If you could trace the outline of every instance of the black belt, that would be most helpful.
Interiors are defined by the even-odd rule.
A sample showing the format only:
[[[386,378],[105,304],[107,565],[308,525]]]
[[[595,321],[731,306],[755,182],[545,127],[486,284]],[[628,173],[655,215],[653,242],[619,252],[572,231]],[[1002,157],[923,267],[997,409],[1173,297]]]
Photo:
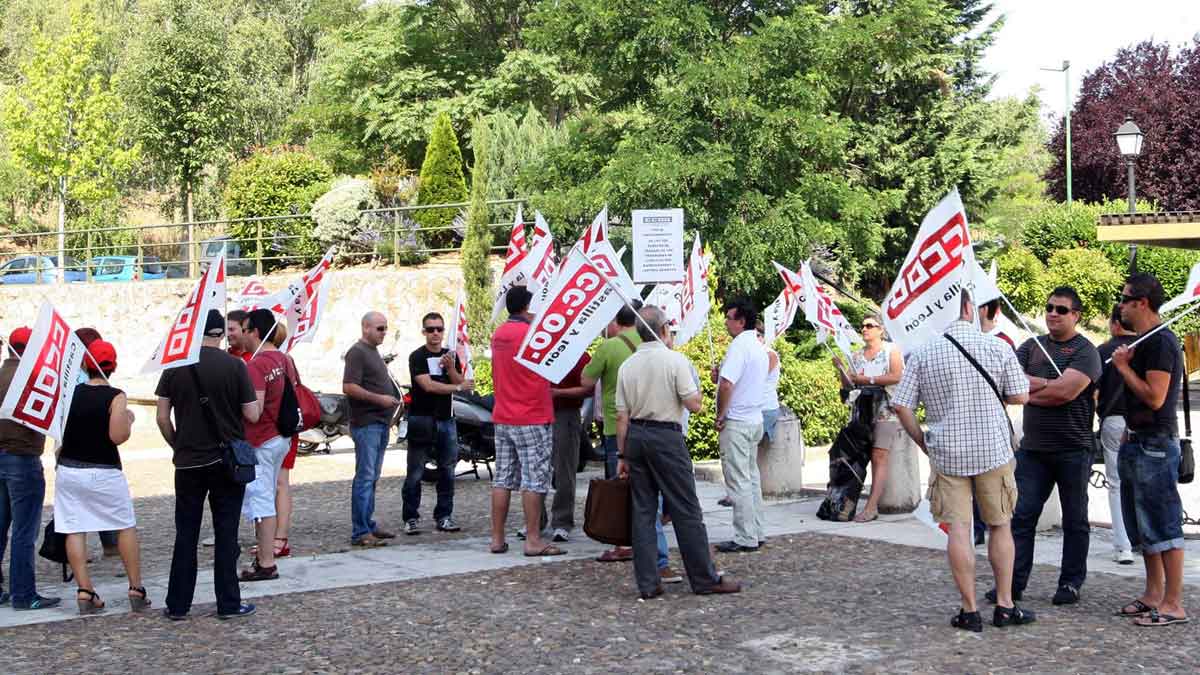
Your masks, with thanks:
[[[629,422],[634,425],[656,428],[663,428],[673,430],[682,433],[682,428],[681,424],[674,422],[661,421],[645,419],[633,419]]]
[[[1127,434],[1129,438],[1149,438],[1164,437],[1170,439],[1179,438],[1177,433],[1154,431],[1156,432],[1139,432],[1132,430],[1127,430]]]

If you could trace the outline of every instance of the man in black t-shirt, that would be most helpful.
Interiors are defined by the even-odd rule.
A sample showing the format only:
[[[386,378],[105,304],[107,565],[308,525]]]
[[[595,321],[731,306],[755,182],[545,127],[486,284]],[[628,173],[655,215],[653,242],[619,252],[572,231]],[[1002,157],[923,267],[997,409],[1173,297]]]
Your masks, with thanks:
[[[1118,462],[1118,452],[1126,428],[1123,379],[1114,366],[1108,362],[1114,351],[1121,346],[1130,344],[1138,337],[1122,319],[1120,305],[1116,304],[1112,309],[1109,326],[1111,338],[1097,349],[1104,367],[1101,377],[1097,384],[1097,414],[1100,425],[1099,441],[1103,452],[1113,536],[1113,561],[1123,565],[1132,564],[1134,559],[1122,516],[1120,496],[1120,478]]]
[[[455,532],[460,530],[452,517],[453,508],[454,474],[458,454],[456,425],[452,415],[452,394],[469,389],[472,384],[465,381],[455,354],[442,345],[446,324],[440,314],[430,313],[422,318],[422,329],[426,343],[409,355],[409,367],[412,386],[408,420],[406,479],[402,490],[404,530],[407,535],[419,534],[419,510],[421,495],[421,481],[427,460],[432,457],[437,465],[437,501],[434,511],[435,526],[438,531]]]
[[[1057,605],[1076,603],[1085,577],[1090,534],[1087,489],[1091,466],[1092,422],[1094,411],[1093,388],[1101,373],[1101,364],[1096,347],[1075,329],[1083,311],[1081,300],[1073,287],[1061,286],[1051,292],[1045,307],[1048,336],[1030,338],[1017,349],[1018,359],[1030,382],[1030,398],[1023,411],[1023,436],[1016,456],[1018,497],[1012,523],[1015,552],[1012,598],[1019,601],[1027,584],[1032,567],[1036,526],[1046,501],[1057,485],[1062,511],[1063,547],[1061,571],[1053,603]]]
[[[1121,312],[1123,319],[1144,337],[1136,346],[1121,346],[1113,352],[1112,362],[1123,380],[1127,438],[1119,452],[1119,465],[1122,478],[1122,510],[1133,550],[1142,552],[1146,569],[1146,583],[1143,595],[1119,610],[1121,616],[1138,617],[1134,623],[1145,626],[1158,626],[1189,621],[1182,603],[1184,544],[1181,501],[1178,491],[1178,476],[1181,452],[1177,426],[1177,400],[1181,383],[1186,387],[1184,360],[1177,337],[1168,329],[1162,328],[1158,310],[1164,300],[1163,288],[1154,276],[1142,273],[1129,276],[1122,293]]]
[[[232,480],[223,463],[221,444],[232,439],[244,439],[244,421],[257,422],[261,410],[244,362],[221,349],[226,323],[218,311],[211,310],[207,319],[198,364],[163,371],[156,389],[157,400],[156,421],[161,433],[174,452],[176,500],[176,534],[165,609],[168,618],[179,620],[185,619],[192,605],[197,573],[197,550],[205,498],[209,500],[215,540],[214,582],[218,616],[225,619],[246,616],[254,612],[254,605],[241,602],[237,565],[239,553],[238,530],[245,486]],[[215,430],[201,406],[204,396],[216,422]]]

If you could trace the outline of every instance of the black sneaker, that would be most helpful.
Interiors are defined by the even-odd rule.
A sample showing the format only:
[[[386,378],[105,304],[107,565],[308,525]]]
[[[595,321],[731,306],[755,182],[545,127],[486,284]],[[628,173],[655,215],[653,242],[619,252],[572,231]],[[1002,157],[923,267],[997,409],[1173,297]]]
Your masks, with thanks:
[[[436,526],[437,530],[444,532],[457,532],[461,531],[461,527],[457,525],[453,519],[448,517],[439,520]]]
[[[1015,605],[1011,608],[995,607],[993,615],[993,626],[1000,627],[1029,624],[1036,622],[1036,613],[1021,608]]]
[[[740,545],[733,541],[727,541],[714,546],[714,548],[717,552],[728,553],[738,553],[755,552],[759,550],[760,546],[748,546]]]
[[[251,603],[241,603],[239,607],[235,612],[217,615],[219,620],[226,620],[240,618],[252,615],[256,610],[256,606]]]
[[[410,536],[420,534],[421,532],[418,526],[418,519],[411,519],[406,521],[404,527],[404,533]]]
[[[61,598],[55,597],[46,597],[35,594],[34,599],[27,603],[18,603],[13,600],[13,610],[26,611],[48,609],[58,606],[61,602]]]
[[[978,611],[968,613],[964,610],[960,609],[959,614],[954,617],[951,622],[952,627],[977,633],[982,632],[983,626],[981,617]]]
[[[994,605],[997,604],[997,593],[995,587],[985,593],[985,599],[990,603]],[[1019,591],[1013,591],[1012,598],[1014,602],[1018,602],[1022,600],[1023,593]]]
[[[10,601],[10,594],[5,591],[0,591],[0,606],[7,605]]]
[[[1079,601],[1080,594],[1079,589],[1070,584],[1061,584],[1052,599],[1052,605],[1063,605],[1074,604]]]

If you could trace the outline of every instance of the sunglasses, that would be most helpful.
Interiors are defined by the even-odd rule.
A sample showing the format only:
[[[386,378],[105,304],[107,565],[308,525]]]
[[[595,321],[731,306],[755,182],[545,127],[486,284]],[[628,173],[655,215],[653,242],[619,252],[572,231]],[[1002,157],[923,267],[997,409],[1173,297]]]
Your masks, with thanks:
[[[423,329],[427,333],[442,333],[444,330],[444,326],[428,326]]]
[[[1068,306],[1048,303],[1045,307],[1046,314],[1055,313],[1061,316],[1066,315],[1073,311],[1077,311],[1073,308]]]
[[[386,332],[387,330],[387,326],[380,326],[375,329],[376,331],[381,332]]]
[[[1126,295],[1122,294],[1120,297],[1120,304],[1124,304],[1138,300],[1144,299],[1144,296],[1140,296]]]
[[[871,324],[862,324],[861,329],[864,330],[875,328],[879,328],[881,327],[877,324],[869,323]]]

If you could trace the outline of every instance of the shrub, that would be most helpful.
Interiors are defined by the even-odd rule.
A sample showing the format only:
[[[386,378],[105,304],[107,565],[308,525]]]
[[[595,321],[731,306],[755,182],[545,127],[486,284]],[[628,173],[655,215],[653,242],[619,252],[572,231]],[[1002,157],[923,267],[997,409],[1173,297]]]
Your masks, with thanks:
[[[314,222],[313,237],[324,249],[334,245],[338,247],[339,259],[344,259],[348,254],[374,250],[376,243],[380,238],[380,232],[373,222],[362,217],[361,210],[378,208],[379,204],[371,181],[365,179],[344,177],[336,181],[331,189],[313,203],[311,215]]]
[[[1027,314],[1038,314],[1046,298],[1043,283],[1045,268],[1042,262],[1029,250],[1015,245],[997,257],[997,285],[1019,312]]]
[[[1032,252],[1039,260],[1048,261],[1056,251],[1080,247],[1093,248],[1097,246],[1096,231],[1098,215],[1107,211],[1102,205],[1053,203],[1047,203],[1033,212],[1022,233],[1022,244]]]
[[[417,203],[426,205],[464,202],[468,196],[463,170],[463,161],[459,144],[448,114],[443,112],[435,119],[425,157],[420,173],[420,184]],[[424,233],[424,238],[432,247],[444,247],[453,242],[453,233],[449,228],[458,212],[457,208],[421,210],[414,213],[415,217],[422,228],[429,231]]]
[[[469,324],[481,343],[489,342],[492,332],[491,320],[492,304],[492,273],[489,263],[491,236],[489,225],[489,209],[487,201],[490,182],[489,159],[491,151],[491,132],[485,123],[477,121],[474,134],[475,152],[475,164],[472,175],[471,202],[465,219],[467,224],[462,249],[461,267],[467,299],[467,310]]]
[[[841,401],[839,393],[841,385],[837,372],[829,359],[809,361],[797,359],[784,339],[775,344],[776,351],[780,354],[781,372],[779,391],[780,403],[794,412],[801,424],[806,445],[820,445],[832,442],[841,428],[848,420],[848,407]]]
[[[275,148],[257,151],[232,169],[224,194],[226,216],[232,220],[247,218],[309,213],[314,202],[327,190],[333,174],[324,162],[302,149]],[[312,228],[307,217],[263,224],[264,237],[284,237],[284,253],[309,257],[319,254],[319,248],[311,238]],[[230,226],[231,235],[242,241],[243,256],[258,254],[256,235],[258,226],[255,222],[240,222]],[[280,252],[264,252],[263,255],[278,255]]]
[[[491,394],[494,389],[493,385],[491,360],[475,357],[472,361],[472,365],[474,377],[474,391],[481,396]],[[471,345],[472,353],[482,353],[484,346],[476,341]]]
[[[1078,248],[1057,251],[1051,258],[1044,277],[1043,286],[1047,294],[1056,286],[1071,286],[1076,290],[1083,302],[1082,316],[1085,321],[1093,318],[1107,316],[1116,295],[1122,287],[1123,276],[1099,250]]]

